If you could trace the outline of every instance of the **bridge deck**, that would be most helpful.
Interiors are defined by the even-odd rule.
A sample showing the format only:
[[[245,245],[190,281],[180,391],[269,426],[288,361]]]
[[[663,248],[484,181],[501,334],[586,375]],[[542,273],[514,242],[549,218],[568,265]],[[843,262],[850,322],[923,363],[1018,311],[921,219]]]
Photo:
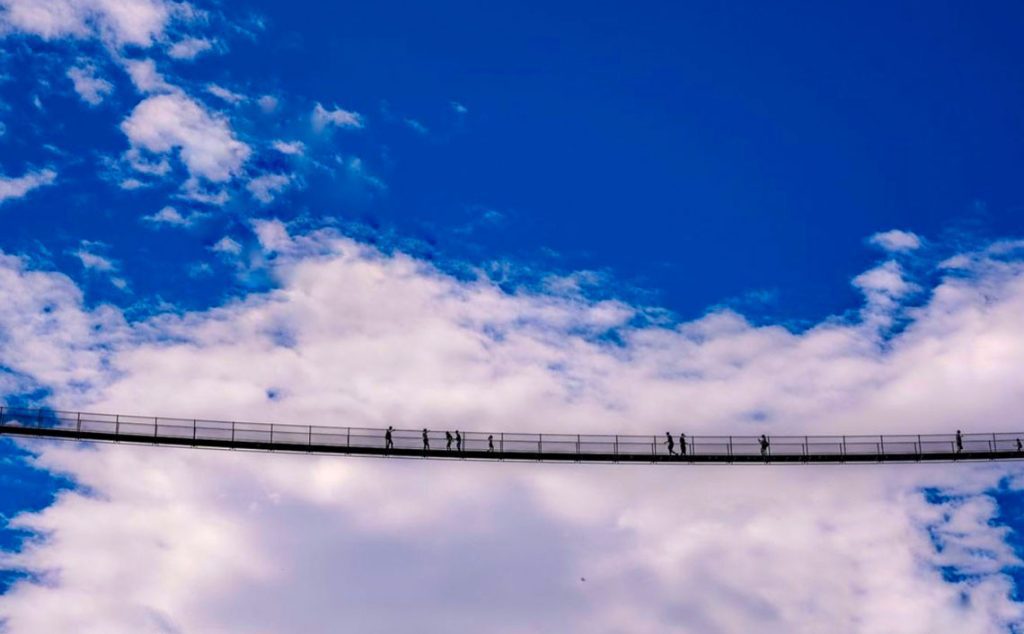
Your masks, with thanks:
[[[462,444],[453,441],[449,450],[444,430],[427,432],[431,449],[424,449],[421,430],[393,430],[393,447],[386,448],[385,429],[290,425],[149,417],[0,407],[0,435],[205,448],[411,458],[567,462],[705,464],[816,464],[839,463],[963,462],[1024,459],[1018,440],[1024,440],[1024,433],[964,434],[958,451],[955,434],[862,436],[773,436],[764,455],[756,436],[686,436],[686,453],[680,454],[679,436],[674,436],[675,453],[670,453],[664,436],[544,434],[460,432]]]

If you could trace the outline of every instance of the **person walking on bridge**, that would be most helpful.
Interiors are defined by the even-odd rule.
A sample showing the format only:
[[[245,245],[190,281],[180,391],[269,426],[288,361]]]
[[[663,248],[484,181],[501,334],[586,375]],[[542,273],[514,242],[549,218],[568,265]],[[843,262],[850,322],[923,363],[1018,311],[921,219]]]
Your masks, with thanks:
[[[1016,449],[1018,453],[1021,453],[1024,449],[1024,444],[1022,444],[1021,438],[1017,438],[1016,441]]]
[[[669,455],[675,455],[674,442],[672,435],[668,432],[665,433],[666,439],[665,444],[667,447]]]
[[[768,451],[770,447],[770,442],[765,434],[762,434],[759,439],[761,457],[765,457],[766,461],[768,456]]]
[[[446,431],[445,433],[446,439],[446,451],[451,451],[452,441],[453,443],[453,437],[450,431]]]
[[[459,431],[457,429],[455,433],[456,446],[456,450],[461,453],[462,449],[462,437]]]
[[[385,451],[393,449],[394,445],[392,436],[393,428],[392,426],[389,426],[385,433]]]
[[[687,447],[686,434],[681,432],[679,441],[680,443],[680,455],[687,455]]]
[[[494,451],[493,434],[489,434],[488,437],[488,451],[489,453],[493,453]]]
[[[956,453],[962,453],[963,449],[963,445],[962,434],[959,428],[956,432],[955,440],[956,444]]]
[[[428,431],[425,427],[422,433],[423,447],[424,453],[430,450]]]

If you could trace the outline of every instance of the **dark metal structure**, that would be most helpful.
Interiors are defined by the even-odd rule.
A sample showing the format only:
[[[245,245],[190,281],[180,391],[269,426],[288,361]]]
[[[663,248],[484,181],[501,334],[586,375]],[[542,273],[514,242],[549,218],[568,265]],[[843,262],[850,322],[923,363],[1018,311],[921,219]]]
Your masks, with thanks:
[[[429,430],[430,450],[423,449],[423,430],[392,430],[393,449],[386,449],[385,430],[380,429],[185,419],[0,407],[0,435],[223,449],[414,458],[563,462],[706,464],[794,464],[931,462],[935,461],[964,462],[1024,459],[1020,446],[1024,433],[963,434],[959,449],[955,434],[848,436],[772,436],[763,454],[758,436],[687,436],[684,453],[676,437],[672,454],[664,436],[461,432],[461,451],[454,441],[448,449],[444,430]]]

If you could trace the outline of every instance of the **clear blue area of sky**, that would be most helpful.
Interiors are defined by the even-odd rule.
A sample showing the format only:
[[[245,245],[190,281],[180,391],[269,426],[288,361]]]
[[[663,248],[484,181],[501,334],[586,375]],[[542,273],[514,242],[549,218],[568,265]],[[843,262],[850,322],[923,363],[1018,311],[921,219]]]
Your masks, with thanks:
[[[244,7],[264,19],[265,31],[253,40],[236,38],[215,62],[177,68],[178,74],[252,91],[294,95],[364,113],[368,129],[347,139],[348,150],[388,185],[386,191],[357,195],[311,176],[307,187],[263,210],[249,201],[202,229],[186,234],[153,231],[136,220],[162,206],[166,191],[124,192],[95,178],[99,155],[123,152],[125,141],[116,125],[136,97],[122,77],[110,107],[87,109],[70,90],[44,99],[42,111],[30,105],[39,78],[68,83],[39,41],[7,45],[10,80],[0,87],[11,108],[0,147],[0,165],[10,175],[31,164],[59,163],[63,183],[5,207],[0,246],[13,252],[36,240],[48,247],[56,263],[74,273],[69,251],[80,239],[104,240],[138,296],[201,305],[218,301],[232,274],[194,280],[168,262],[208,259],[207,247],[252,215],[352,219],[422,240],[424,253],[474,260],[506,257],[558,267],[607,269],[622,281],[656,292],[655,301],[686,317],[752,292],[775,300],[760,309],[782,319],[809,320],[848,309],[859,301],[847,282],[876,256],[862,242],[872,232],[899,227],[937,239],[959,231],[1020,235],[1024,206],[1024,86],[1018,68],[1024,57],[1024,6],[1017,3],[836,3],[466,2],[282,3],[258,0]],[[82,278],[92,298],[118,298],[114,288]],[[473,223],[487,209],[503,215],[500,223]],[[421,135],[403,123],[413,118],[429,130]],[[452,100],[469,109],[463,117],[452,111]],[[478,227],[468,238],[459,228]]]

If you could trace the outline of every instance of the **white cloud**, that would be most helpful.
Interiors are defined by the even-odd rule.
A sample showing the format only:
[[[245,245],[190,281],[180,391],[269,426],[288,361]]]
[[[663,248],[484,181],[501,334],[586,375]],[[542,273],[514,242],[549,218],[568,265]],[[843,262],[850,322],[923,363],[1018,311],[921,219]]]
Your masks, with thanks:
[[[996,504],[983,492],[1020,468],[1000,465],[888,466],[785,468],[530,465],[353,459],[37,443],[38,465],[73,476],[84,489],[65,493],[48,509],[13,520],[46,536],[1,563],[47,574],[43,584],[22,580],[0,599],[0,615],[11,634],[58,631],[334,632],[341,611],[353,631],[411,631],[430,623],[445,632],[871,632],[932,633],[995,634],[1024,619],[1004,568],[1021,564],[994,520]],[[15,257],[0,260],[0,330],[10,334],[14,346],[0,346],[0,364],[51,388],[56,406],[336,425],[442,429],[719,434],[768,434],[986,431],[990,420],[1007,429],[1024,428],[1024,263],[972,253],[970,274],[942,278],[905,328],[883,342],[870,324],[830,319],[798,334],[777,326],[753,326],[735,313],[720,311],[691,322],[658,326],[633,324],[643,307],[585,299],[574,293],[505,292],[486,278],[461,281],[404,254],[387,255],[327,231],[292,236],[282,222],[253,225],[278,287],[203,312],[163,314],[130,326],[110,307],[88,310],[75,286],[58,274],[30,271]],[[895,281],[877,276],[863,288],[901,298]],[[924,485],[956,493],[937,505],[923,499]],[[962,583],[944,580],[939,565],[970,573]],[[402,610],[355,610],[381,598]],[[224,250],[240,255],[241,245],[226,238]]]
[[[168,55],[174,59],[185,60],[192,60],[200,54],[213,49],[213,44],[209,39],[190,37],[177,42],[168,49]]]
[[[134,178],[128,178],[121,180],[118,184],[120,188],[126,190],[131,191],[139,189],[146,187],[146,183],[138,179]]]
[[[224,188],[212,188],[201,182],[196,177],[191,177],[185,181],[176,196],[177,197],[185,200],[218,207],[226,204],[231,199],[229,194]]]
[[[86,241],[83,241],[81,247],[71,254],[79,259],[83,267],[90,270],[107,273],[117,271],[118,265],[108,258],[92,251],[91,249],[96,246],[106,246]]]
[[[408,118],[403,121],[411,129],[419,134],[424,135],[429,134],[428,128],[418,120]]]
[[[213,245],[212,250],[215,252],[235,256],[239,255],[242,251],[242,247],[240,243],[228,236],[223,236],[217,243]]]
[[[232,105],[236,105],[243,102],[247,99],[244,95],[231,91],[216,84],[208,84],[206,87],[206,91],[210,94]]]
[[[0,0],[0,24],[6,23],[9,28],[39,36],[45,39],[98,37],[116,46],[133,45],[148,47],[161,35],[169,23],[176,15],[184,16],[180,5],[160,0]]]
[[[97,77],[95,67],[90,65],[71,67],[67,72],[67,76],[72,82],[75,90],[84,102],[94,106],[99,105],[113,90],[113,85],[107,80]]]
[[[158,226],[162,225],[186,228],[193,226],[207,215],[197,212],[193,212],[183,215],[178,210],[171,206],[165,206],[158,211],[151,215],[143,217],[143,220],[154,225]]]
[[[328,125],[342,128],[359,129],[363,127],[362,117],[357,113],[337,108],[330,110],[325,109],[320,103],[317,103],[311,116],[312,127],[318,132],[323,131]]]
[[[290,141],[276,140],[272,143],[272,147],[279,152],[286,155],[302,155],[305,151],[305,145],[300,141]]]
[[[215,182],[226,182],[237,174],[251,153],[250,148],[235,137],[227,120],[220,115],[210,113],[183,93],[152,95],[137,105],[129,117],[120,126],[134,147],[158,154],[165,154],[177,150],[183,163],[193,177],[199,177]]]
[[[283,191],[290,184],[292,180],[291,176],[284,174],[266,174],[252,179],[247,183],[246,188],[255,199],[265,204],[272,202],[276,195]]]
[[[22,198],[34,189],[53,184],[58,174],[50,168],[36,171],[30,171],[20,177],[8,177],[0,175],[0,204],[8,200]]]
[[[155,62],[151,59],[142,59],[140,60],[123,60],[123,63],[135,87],[142,93],[163,92],[173,90],[172,86],[166,82],[165,78],[156,68]]]
[[[362,159],[358,157],[345,157],[339,156],[335,159],[345,170],[348,175],[356,181],[359,185],[378,190],[386,190],[387,186],[385,182],[369,171]]]
[[[462,115],[468,113],[468,108],[462,104],[453,100],[450,104],[452,108],[457,114]]]
[[[905,252],[915,250],[921,246],[922,242],[919,236],[913,233],[894,229],[889,231],[876,233],[869,240],[870,243],[888,252]]]
[[[277,108],[279,104],[279,100],[275,97],[271,95],[262,95],[257,101],[258,104],[263,112],[267,114],[274,112]]]

